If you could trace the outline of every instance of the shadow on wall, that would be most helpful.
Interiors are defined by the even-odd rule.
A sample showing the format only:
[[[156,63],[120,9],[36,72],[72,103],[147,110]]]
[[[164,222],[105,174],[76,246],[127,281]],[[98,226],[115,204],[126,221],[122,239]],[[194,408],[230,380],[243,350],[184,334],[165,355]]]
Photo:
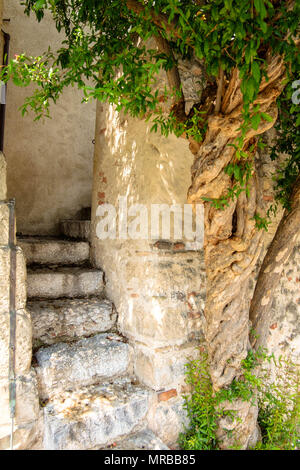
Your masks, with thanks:
[[[5,141],[5,152],[8,169],[8,197],[16,197],[18,232],[24,234],[57,235],[59,230],[59,220],[74,218],[78,209],[91,205],[93,155],[94,147],[92,143],[95,129],[95,101],[83,105],[81,92],[72,88],[66,90],[60,100],[51,110],[51,119],[34,122],[32,114],[22,118],[19,108],[33,91],[33,87],[19,88],[9,82],[7,95]],[[5,23],[5,31],[10,34],[10,58],[25,51],[29,55],[38,55],[48,49],[49,43],[54,51],[60,47],[63,36],[57,32],[52,18],[48,15],[39,23],[31,16],[24,15],[24,9],[18,1],[4,0],[4,17],[11,20]]]

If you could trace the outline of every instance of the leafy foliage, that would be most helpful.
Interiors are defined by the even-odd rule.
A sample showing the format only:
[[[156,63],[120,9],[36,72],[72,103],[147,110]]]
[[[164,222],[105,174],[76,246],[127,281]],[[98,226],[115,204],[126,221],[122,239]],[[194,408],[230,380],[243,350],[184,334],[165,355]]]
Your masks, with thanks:
[[[23,114],[33,109],[37,119],[49,115],[49,106],[51,102],[55,103],[65,87],[77,85],[84,92],[84,100],[95,98],[116,105],[118,111],[123,111],[137,117],[142,117],[153,120],[152,131],[160,131],[166,136],[172,131],[178,136],[184,134],[198,142],[203,140],[206,130],[206,109],[201,109],[201,96],[191,116],[176,112],[176,107],[165,113],[161,104],[171,97],[178,102],[182,90],[168,89],[162,97],[154,87],[155,79],[160,70],[170,71],[176,65],[179,58],[188,58],[193,54],[204,63],[207,84],[216,83],[220,70],[229,78],[235,67],[239,68],[244,104],[240,135],[233,144],[236,151],[236,158],[232,168],[228,168],[235,183],[221,199],[208,199],[217,208],[223,209],[232,198],[237,198],[241,191],[247,191],[254,149],[247,152],[243,149],[245,134],[249,128],[258,129],[261,119],[272,120],[270,116],[260,111],[259,105],[252,106],[258,93],[262,78],[266,76],[266,58],[268,53],[283,55],[287,72],[287,86],[289,91],[299,72],[300,57],[295,39],[299,32],[300,1],[257,0],[101,0],[20,0],[28,16],[32,11],[40,22],[43,18],[46,10],[50,10],[59,31],[64,30],[66,37],[57,53],[48,52],[40,57],[17,56],[0,74],[0,78],[5,81],[12,79],[16,85],[26,86],[31,82],[37,83],[38,88],[32,97],[28,98],[22,108]],[[279,177],[278,200],[287,206],[288,194],[299,166],[294,158],[284,166]],[[282,150],[289,151],[296,146],[299,158],[299,140],[295,143],[295,129],[282,112],[282,135],[289,129],[289,146],[280,141],[273,151],[274,158]],[[148,39],[160,36],[169,43],[171,52],[146,48]],[[289,111],[290,115],[296,113],[294,122],[297,129],[299,123],[299,107]],[[268,223],[257,214],[258,226],[266,228]]]
[[[290,361],[279,358],[277,361],[273,355],[268,355],[265,351],[261,350],[255,353],[249,350],[247,358],[241,363],[243,374],[239,380],[234,380],[228,388],[214,393],[209,373],[207,354],[202,352],[200,359],[188,362],[186,373],[187,377],[186,381],[191,387],[191,393],[185,397],[185,406],[190,422],[189,428],[180,437],[180,445],[185,450],[218,450],[218,440],[216,434],[218,427],[218,421],[223,417],[225,413],[235,420],[235,413],[221,407],[225,400],[233,403],[237,399],[241,399],[246,402],[258,402],[259,412],[258,421],[262,434],[261,439],[255,446],[256,450],[295,450],[300,442],[300,378],[299,367]],[[270,368],[271,364],[276,376],[270,381]],[[236,448],[239,448],[238,437],[236,435]]]

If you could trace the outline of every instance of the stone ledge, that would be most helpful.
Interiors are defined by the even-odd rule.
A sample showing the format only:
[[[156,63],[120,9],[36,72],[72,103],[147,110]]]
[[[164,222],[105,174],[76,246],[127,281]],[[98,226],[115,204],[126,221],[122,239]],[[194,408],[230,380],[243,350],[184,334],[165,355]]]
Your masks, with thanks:
[[[102,294],[103,288],[103,271],[91,268],[60,267],[55,269],[48,268],[30,268],[27,272],[27,288],[28,298],[49,298],[74,297],[82,297]]]
[[[64,265],[76,265],[81,264],[89,260],[89,243],[82,241],[69,241],[57,239],[52,239],[37,237],[18,238],[18,244],[22,249],[26,259],[27,265],[34,264],[40,264],[49,265],[53,264]]]
[[[58,398],[48,403],[44,409],[44,419],[45,427],[44,448],[48,450],[78,450],[90,449],[108,444],[134,431],[139,427],[143,427],[148,410],[151,392],[144,387],[133,385],[129,379],[125,378],[85,388],[77,392],[65,392]]]
[[[64,342],[73,341],[82,337],[87,337],[99,333],[108,331],[115,326],[117,314],[111,301],[94,297],[85,299],[65,299],[43,300],[36,300],[28,301],[27,308],[31,315],[32,320],[34,349],[44,344],[49,345],[62,341]]]
[[[63,392],[63,390],[72,390],[120,375],[124,375],[130,367],[131,349],[129,345],[123,342],[122,338],[114,334],[99,334],[89,338],[83,339],[74,343],[58,343],[49,347],[41,348],[36,352],[35,356],[37,363],[36,369],[39,383],[39,390],[41,398],[45,399]]]

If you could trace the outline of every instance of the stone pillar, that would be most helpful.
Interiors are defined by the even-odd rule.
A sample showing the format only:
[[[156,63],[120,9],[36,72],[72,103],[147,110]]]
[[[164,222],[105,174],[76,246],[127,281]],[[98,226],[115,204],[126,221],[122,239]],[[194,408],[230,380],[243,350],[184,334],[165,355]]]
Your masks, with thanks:
[[[31,368],[32,344],[32,332],[30,315],[26,310],[26,269],[25,260],[21,249],[17,247],[16,258],[16,323],[15,346],[16,408],[14,420],[14,449],[26,449],[34,442],[36,433],[39,413],[39,403],[35,373]],[[10,262],[9,233],[9,207],[7,203],[7,194],[6,175],[7,171],[5,157],[0,151],[0,411],[0,450],[9,449],[12,420],[10,414],[9,391],[9,357],[10,335],[10,311],[9,307],[10,283]],[[0,0],[0,27],[2,23],[3,1]],[[0,53],[2,58],[4,41],[1,34],[0,47]]]
[[[35,373],[31,369],[32,343],[32,331],[30,314],[26,310],[26,267],[24,257],[21,249],[17,247],[16,260],[16,319],[15,352],[16,398],[16,412],[14,420],[14,449],[26,449],[34,441],[39,411],[39,405]],[[9,208],[6,202],[6,182],[5,178],[6,168],[4,156],[0,152],[0,179],[1,183],[0,196],[0,311],[0,407],[1,411],[0,420],[0,450],[8,449],[10,444],[11,422],[9,398],[9,360],[10,326],[9,294],[10,286],[10,250],[8,245],[9,241]]]
[[[134,349],[134,363],[135,373],[139,380],[157,392],[157,401],[150,414],[150,426],[168,445],[175,442],[184,420],[181,393],[186,390],[185,379],[185,364],[191,358],[197,357],[199,345],[202,337],[205,282],[203,252],[198,245],[183,238],[175,239],[173,231],[168,239],[156,238],[144,240],[119,238],[119,218],[117,218],[117,239],[100,240],[96,233],[100,218],[95,213],[105,203],[113,204],[118,214],[120,207],[119,196],[127,196],[127,210],[134,204],[143,204],[148,210],[149,236],[151,204],[180,204],[182,208],[187,203],[186,196],[190,181],[190,169],[192,158],[187,141],[172,136],[166,137],[150,132],[151,124],[117,114],[111,106],[99,104],[97,111],[92,212],[92,260],[94,265],[103,269],[105,273],[107,295],[115,303],[119,316],[118,325],[121,333],[128,338]],[[128,215],[128,225],[135,218]]]

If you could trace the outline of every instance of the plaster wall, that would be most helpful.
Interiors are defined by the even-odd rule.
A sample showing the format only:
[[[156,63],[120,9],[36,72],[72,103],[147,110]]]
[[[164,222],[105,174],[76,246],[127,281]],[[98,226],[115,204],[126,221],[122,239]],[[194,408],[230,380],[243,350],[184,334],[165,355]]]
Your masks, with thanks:
[[[59,219],[72,218],[82,207],[90,207],[92,179],[92,168],[95,109],[95,103],[81,104],[82,94],[75,88],[66,89],[57,104],[51,106],[51,118],[35,122],[33,113],[22,118],[19,108],[23,103],[26,97],[32,94],[34,87],[20,88],[9,82],[7,96],[5,137],[4,148],[8,168],[7,173],[8,197],[16,197],[17,213],[17,231],[24,234],[58,234]],[[5,23],[5,31],[10,34],[10,59],[16,54],[40,55],[50,47],[55,51],[60,47],[63,35],[57,33],[53,20],[48,14],[39,24],[33,16],[24,15],[23,8],[18,0],[4,0],[4,17],[11,20]]]

